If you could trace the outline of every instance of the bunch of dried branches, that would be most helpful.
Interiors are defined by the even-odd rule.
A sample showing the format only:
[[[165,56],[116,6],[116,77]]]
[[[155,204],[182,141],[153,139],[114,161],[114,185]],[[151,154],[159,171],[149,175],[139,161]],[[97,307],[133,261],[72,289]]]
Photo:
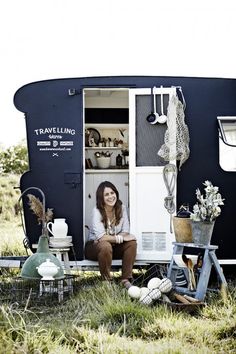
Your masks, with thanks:
[[[39,198],[38,198],[31,194],[27,194],[27,196],[29,200],[29,204],[30,208],[37,217],[38,221],[39,225],[40,224],[43,222],[47,223],[48,222],[52,220],[53,216],[53,209],[49,208],[48,207],[47,211],[44,211],[43,205]]]

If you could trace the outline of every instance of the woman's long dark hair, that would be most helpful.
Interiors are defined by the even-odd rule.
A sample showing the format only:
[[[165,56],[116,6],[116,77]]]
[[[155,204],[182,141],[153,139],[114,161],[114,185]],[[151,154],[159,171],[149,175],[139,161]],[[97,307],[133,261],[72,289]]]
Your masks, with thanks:
[[[104,189],[106,188],[110,188],[115,192],[117,199],[117,200],[114,206],[115,214],[115,225],[118,225],[122,216],[122,202],[119,198],[119,193],[117,189],[112,183],[108,181],[103,181],[98,187],[96,193],[96,205],[100,212],[102,216],[101,220],[106,228],[107,228],[107,218],[105,209],[104,196]]]

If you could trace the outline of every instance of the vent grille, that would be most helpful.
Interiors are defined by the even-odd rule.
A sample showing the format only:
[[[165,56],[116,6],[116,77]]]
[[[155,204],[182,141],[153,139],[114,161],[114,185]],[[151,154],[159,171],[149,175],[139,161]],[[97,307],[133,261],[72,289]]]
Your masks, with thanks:
[[[164,232],[142,232],[142,250],[145,251],[157,251],[162,252],[166,251],[166,233]]]

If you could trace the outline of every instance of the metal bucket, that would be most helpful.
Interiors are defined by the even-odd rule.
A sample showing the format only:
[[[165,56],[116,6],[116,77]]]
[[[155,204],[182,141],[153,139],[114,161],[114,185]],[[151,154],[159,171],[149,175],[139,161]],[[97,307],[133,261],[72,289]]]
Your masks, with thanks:
[[[193,242],[197,244],[208,245],[210,244],[214,226],[215,222],[199,221],[192,221],[191,224],[192,228],[192,232]]]

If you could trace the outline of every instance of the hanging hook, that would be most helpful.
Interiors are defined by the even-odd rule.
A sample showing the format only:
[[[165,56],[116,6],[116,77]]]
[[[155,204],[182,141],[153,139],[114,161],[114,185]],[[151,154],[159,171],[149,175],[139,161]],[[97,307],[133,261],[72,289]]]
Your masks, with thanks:
[[[186,108],[186,103],[182,88],[182,86],[170,86],[176,89],[176,92],[178,96],[177,90],[178,90],[181,96],[181,99],[183,106],[184,111]]]

